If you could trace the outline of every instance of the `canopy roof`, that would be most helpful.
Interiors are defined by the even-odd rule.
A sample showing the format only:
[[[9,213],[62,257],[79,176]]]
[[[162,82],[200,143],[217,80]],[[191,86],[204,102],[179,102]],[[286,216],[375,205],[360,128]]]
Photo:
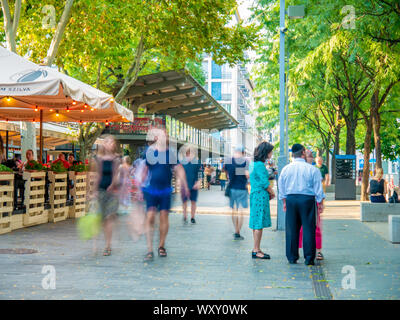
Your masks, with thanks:
[[[64,74],[52,68],[44,66],[39,66],[0,46],[0,120],[39,121],[42,112],[44,122],[50,121],[55,122],[81,122],[124,121],[133,121],[133,114],[130,110],[115,102],[112,96]]]
[[[52,149],[59,145],[71,143],[77,139],[71,134],[72,132],[68,128],[56,125],[45,123],[43,125],[43,138],[44,144],[47,149]],[[8,131],[9,140],[13,146],[21,146],[21,141],[20,126],[18,122],[6,122],[0,121],[0,134],[3,140],[4,145],[5,147],[6,135],[6,131]],[[39,138],[39,125],[40,124],[36,123],[36,134]]]
[[[191,76],[183,70],[178,71],[170,71],[147,75],[139,77],[133,86],[128,91],[127,98],[131,100],[134,108],[145,107],[147,114],[154,114],[169,115],[198,129],[215,129],[222,130],[236,127],[238,123],[199,83]]]

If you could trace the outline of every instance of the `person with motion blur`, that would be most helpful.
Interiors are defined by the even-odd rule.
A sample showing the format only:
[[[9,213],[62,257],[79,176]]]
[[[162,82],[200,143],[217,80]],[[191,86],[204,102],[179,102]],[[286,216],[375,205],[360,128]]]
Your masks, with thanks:
[[[206,176],[207,186],[207,190],[210,190],[212,174],[214,170],[212,166],[209,164],[205,167],[204,172]]]
[[[234,155],[230,162],[226,162],[225,168],[228,174],[229,183],[228,187],[230,191],[229,190],[230,207],[232,210],[232,222],[233,222],[235,231],[234,236],[234,240],[242,240],[245,238],[239,234],[243,223],[243,210],[248,209],[248,191],[247,187],[249,176],[248,166],[248,162],[245,158],[244,147],[239,147],[235,149]]]
[[[370,183],[367,190],[367,193],[370,193],[370,201],[374,203],[386,203],[387,186],[387,182],[383,179],[383,175],[384,173],[382,168],[377,168],[375,171],[375,175],[370,181]]]
[[[252,259],[270,259],[271,256],[261,251],[260,245],[263,231],[263,228],[271,227],[270,206],[269,201],[275,197],[275,195],[269,181],[269,173],[266,168],[265,164],[266,160],[271,158],[274,146],[266,142],[262,142],[254,151],[254,160],[250,165],[250,183],[251,187],[250,200],[250,211],[249,228],[253,230],[254,246],[252,252]]]
[[[181,191],[181,194],[183,206],[183,221],[186,225],[187,221],[187,214],[188,200],[192,201],[191,202],[191,223],[194,224],[196,223],[195,218],[196,208],[196,204],[198,196],[198,191],[201,185],[201,179],[199,179],[199,174],[201,165],[195,153],[197,151],[193,148],[188,148],[185,157],[181,162],[185,171],[187,183],[190,193],[189,198],[185,193]]]
[[[222,169],[220,174],[219,181],[220,179],[221,191],[225,191],[226,183],[227,179],[227,175],[225,170],[223,169]]]
[[[330,182],[329,170],[325,164],[323,164],[323,160],[322,157],[319,156],[315,158],[316,163],[316,167],[320,170],[322,178],[322,184],[324,193],[326,193],[326,187],[329,186]]]
[[[94,163],[97,174],[97,180],[95,184],[95,189],[97,192],[97,196],[100,212],[102,215],[106,244],[103,254],[105,256],[111,256],[111,245],[113,225],[116,218],[119,205],[118,197],[119,187],[119,177],[118,173],[121,162],[120,157],[117,152],[117,145],[114,137],[109,135],[105,137],[103,144],[99,147],[99,151]]]
[[[127,210],[131,203],[131,198],[132,184],[131,177],[133,170],[131,163],[131,160],[129,156],[124,156],[122,159],[122,163],[119,169],[120,187],[120,191],[119,195],[120,199],[120,204],[124,210]]]
[[[143,260],[150,261],[154,259],[153,248],[153,241],[155,217],[158,209],[160,212],[160,239],[158,247],[158,255],[161,257],[166,257],[167,253],[165,246],[166,237],[168,232],[169,225],[168,216],[171,204],[172,182],[173,171],[175,171],[177,178],[180,182],[182,187],[182,192],[189,197],[190,193],[187,185],[185,171],[182,165],[177,163],[176,151],[168,148],[167,136],[165,130],[161,129],[153,129],[151,133],[154,137],[155,142],[147,149],[146,156],[146,161],[145,174],[148,178],[148,185],[142,189],[146,203],[147,211],[146,230],[148,251]]]
[[[290,264],[295,264],[299,258],[299,236],[301,225],[303,228],[303,250],[306,265],[315,265],[316,247],[315,235],[316,231],[316,201],[319,214],[323,212],[323,201],[325,197],[322,188],[321,175],[319,170],[305,161],[306,157],[306,151],[303,145],[295,143],[292,147],[292,153],[294,158],[293,162],[285,166],[280,174],[278,182],[279,192],[279,199],[283,201],[283,210],[286,211],[286,255]]]

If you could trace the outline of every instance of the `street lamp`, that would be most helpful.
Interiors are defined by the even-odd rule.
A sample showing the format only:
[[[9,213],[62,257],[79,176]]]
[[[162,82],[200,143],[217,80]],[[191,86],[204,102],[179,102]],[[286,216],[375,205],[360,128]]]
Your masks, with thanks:
[[[288,158],[285,151],[285,104],[286,100],[285,93],[286,84],[285,77],[285,32],[288,30],[285,26],[285,0],[280,0],[280,57],[279,59],[280,63],[279,67],[280,91],[280,105],[279,109],[280,121],[280,154],[278,158],[278,173],[280,174],[282,170],[287,163],[288,162]],[[277,216],[277,230],[285,230],[285,213],[283,210],[283,204],[278,197]],[[288,15],[290,19],[303,18],[304,16],[304,6],[288,6]],[[278,196],[279,194],[279,188],[278,190]]]

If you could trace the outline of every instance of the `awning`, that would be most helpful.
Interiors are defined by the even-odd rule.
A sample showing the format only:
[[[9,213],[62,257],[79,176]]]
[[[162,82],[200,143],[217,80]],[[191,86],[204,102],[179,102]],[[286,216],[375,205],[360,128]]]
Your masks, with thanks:
[[[59,145],[71,143],[77,139],[72,135],[72,132],[67,128],[46,123],[43,126],[43,136],[44,146],[48,149],[52,149]],[[5,147],[6,135],[6,131],[8,131],[8,137],[11,144],[12,141],[12,145],[21,147],[21,140],[20,127],[19,123],[8,122],[4,122],[0,121],[0,134],[3,140],[4,147]],[[39,125],[37,122],[36,127],[36,134],[39,138]]]
[[[208,92],[191,76],[183,70],[179,71],[170,71],[141,76],[129,90],[127,96],[136,111],[140,107],[146,107],[146,114],[155,114],[168,115],[198,129],[215,129],[219,130],[237,127],[238,123]]]
[[[66,75],[52,68],[44,66],[39,66],[0,46],[0,119],[4,120],[27,121],[39,121],[42,112],[44,122],[81,122],[124,121],[133,121],[133,114],[130,110],[115,102],[112,96],[97,89],[87,84]]]

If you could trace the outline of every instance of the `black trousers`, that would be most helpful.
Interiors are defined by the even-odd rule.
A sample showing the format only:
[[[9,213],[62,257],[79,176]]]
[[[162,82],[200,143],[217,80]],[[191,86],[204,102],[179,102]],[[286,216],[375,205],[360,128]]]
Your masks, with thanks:
[[[316,227],[316,202],[314,196],[292,194],[287,196],[286,201],[286,253],[287,259],[291,262],[295,261],[299,259],[299,236],[301,225],[303,228],[303,249],[304,257],[307,262],[314,261],[316,254],[316,241],[315,237]]]

